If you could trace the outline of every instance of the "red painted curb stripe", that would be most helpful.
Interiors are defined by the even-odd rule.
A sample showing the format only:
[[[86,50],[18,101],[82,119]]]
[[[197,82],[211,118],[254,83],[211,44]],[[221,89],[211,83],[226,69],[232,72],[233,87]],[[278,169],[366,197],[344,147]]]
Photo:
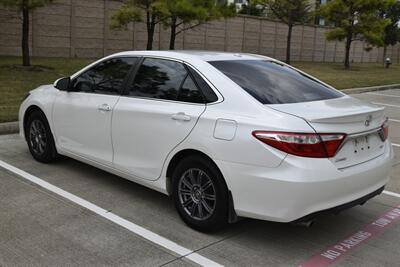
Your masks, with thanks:
[[[299,267],[320,267],[327,266],[335,262],[346,254],[366,241],[371,238],[382,233],[388,227],[400,219],[400,206],[399,206],[388,211],[377,219],[371,223],[365,226],[360,230],[347,238],[341,241],[330,247],[318,254],[313,256],[309,259],[297,266]]]

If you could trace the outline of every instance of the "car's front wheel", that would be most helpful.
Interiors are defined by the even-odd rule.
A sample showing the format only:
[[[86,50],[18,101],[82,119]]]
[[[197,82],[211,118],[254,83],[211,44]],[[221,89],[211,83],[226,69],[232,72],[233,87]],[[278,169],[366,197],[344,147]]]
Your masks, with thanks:
[[[47,120],[45,116],[42,112],[37,110],[31,113],[28,118],[25,126],[25,130],[26,138],[28,145],[30,151],[33,157],[37,160],[44,163],[48,163],[54,161],[58,156],[52,134]]]
[[[212,231],[219,230],[227,224],[228,210],[228,191],[221,173],[215,165],[209,160],[204,157],[198,156],[192,156],[182,160],[176,168],[173,174],[173,197],[176,209],[185,223],[195,229],[202,231]]]

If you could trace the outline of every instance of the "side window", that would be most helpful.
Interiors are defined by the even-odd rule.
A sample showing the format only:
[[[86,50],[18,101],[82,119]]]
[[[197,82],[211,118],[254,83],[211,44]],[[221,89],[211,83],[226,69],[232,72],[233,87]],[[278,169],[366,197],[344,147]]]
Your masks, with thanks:
[[[206,103],[210,103],[214,102],[218,100],[218,98],[214,91],[213,90],[203,78],[194,70],[190,67],[188,65],[188,68],[197,85],[201,92],[204,97],[204,102]]]
[[[179,92],[178,99],[178,101],[194,103],[204,103],[204,99],[202,94],[200,90],[197,87],[190,75],[187,75],[187,76]]]
[[[90,69],[86,71],[73,80],[72,85],[72,90],[76,92],[98,93],[103,94],[119,94],[123,83],[132,66],[136,63],[137,59],[135,58],[114,58],[109,60],[104,61],[96,65]]]
[[[146,58],[140,67],[135,77],[133,84],[129,87],[128,95],[135,96],[171,100],[176,100],[178,95],[179,90],[187,74],[185,67],[180,63],[168,60],[151,58]]]

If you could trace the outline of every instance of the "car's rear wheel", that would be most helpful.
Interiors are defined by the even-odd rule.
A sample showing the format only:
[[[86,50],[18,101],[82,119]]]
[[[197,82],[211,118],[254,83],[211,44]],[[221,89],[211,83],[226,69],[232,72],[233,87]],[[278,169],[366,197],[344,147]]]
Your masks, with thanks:
[[[25,132],[28,145],[30,152],[35,159],[39,161],[44,163],[48,163],[54,161],[58,156],[55,145],[54,140],[47,120],[44,114],[40,111],[33,111],[29,116],[26,123],[25,128]]]
[[[177,210],[184,222],[193,228],[202,231],[215,231],[220,229],[227,224],[228,210],[228,191],[221,173],[215,165],[209,160],[200,156],[192,156],[182,160],[177,166],[173,174],[173,195],[175,206]]]

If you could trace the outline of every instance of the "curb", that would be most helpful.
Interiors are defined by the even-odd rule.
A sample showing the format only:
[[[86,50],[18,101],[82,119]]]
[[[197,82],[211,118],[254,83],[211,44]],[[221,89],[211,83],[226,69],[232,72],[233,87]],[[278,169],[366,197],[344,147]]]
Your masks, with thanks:
[[[0,135],[13,134],[18,133],[19,131],[19,122],[17,121],[15,122],[0,123]]]
[[[369,87],[355,88],[345,89],[339,90],[342,92],[348,94],[354,94],[373,91],[378,91],[392,89],[400,89],[400,84],[390,84],[392,85],[376,86]]]

